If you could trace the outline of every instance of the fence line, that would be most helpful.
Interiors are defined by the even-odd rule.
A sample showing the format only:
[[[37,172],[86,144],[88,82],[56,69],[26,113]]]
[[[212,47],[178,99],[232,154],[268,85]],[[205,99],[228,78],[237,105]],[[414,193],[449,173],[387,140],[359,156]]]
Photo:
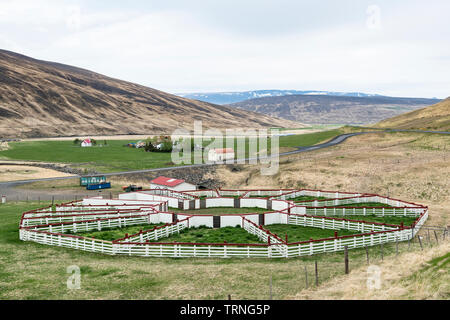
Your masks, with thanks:
[[[428,219],[428,208],[420,206],[416,207],[408,206],[401,208],[341,208],[301,207],[280,199],[277,205],[283,208],[269,213],[271,223],[282,223],[334,230],[342,229],[361,232],[362,234],[292,243],[288,243],[256,223],[261,214],[238,215],[224,215],[220,217],[223,224],[230,224],[240,220],[243,228],[248,232],[255,235],[264,243],[260,244],[243,244],[167,243],[156,242],[195,225],[214,220],[213,216],[185,215],[186,219],[167,224],[169,220],[176,219],[175,213],[160,212],[161,207],[167,207],[168,201],[155,201],[154,205],[149,206],[150,201],[130,200],[121,201],[131,203],[126,205],[83,205],[83,201],[75,201],[59,206],[29,211],[23,214],[20,226],[20,239],[24,241],[33,241],[38,243],[112,255],[122,255],[152,257],[219,257],[223,258],[240,257],[289,258],[344,250],[346,246],[350,249],[377,245],[389,242],[407,241],[413,238]],[[145,224],[157,224],[166,222],[166,225],[142,232],[114,241],[105,241],[63,233],[70,232],[74,233]],[[334,218],[326,215],[362,215],[378,215],[409,216],[418,218],[414,224],[408,227]],[[248,197],[264,195],[270,193],[279,195],[288,192],[292,195],[319,192],[304,190],[284,190],[259,190],[241,191],[219,190],[215,191],[217,201],[222,204],[224,193],[229,195],[233,192],[239,192],[238,196],[251,202]],[[375,200],[373,195],[365,195],[358,198]],[[387,198],[379,197],[378,201],[388,201]],[[90,199],[95,202],[102,202],[100,198]],[[331,201],[349,201],[343,198]],[[295,213],[304,209],[306,214]],[[316,216],[319,212],[326,216]],[[343,197],[349,194],[338,193]],[[313,210],[315,215],[309,215]],[[267,198],[267,207],[270,202]],[[183,195],[180,200],[185,200]]]

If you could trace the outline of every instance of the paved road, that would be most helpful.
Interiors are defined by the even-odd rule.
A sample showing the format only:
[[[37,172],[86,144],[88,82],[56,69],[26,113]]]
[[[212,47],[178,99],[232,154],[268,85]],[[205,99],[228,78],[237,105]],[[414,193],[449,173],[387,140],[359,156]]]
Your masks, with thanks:
[[[361,127],[359,128],[374,130],[374,131],[359,132],[340,135],[325,143],[306,147],[297,147],[297,149],[293,151],[281,153],[276,155],[260,158],[258,159],[267,159],[282,156],[292,155],[316,150],[331,147],[342,143],[349,138],[355,136],[366,134],[383,132],[406,132],[425,133],[446,134],[450,134],[450,132],[440,131],[432,131],[410,130],[395,129],[375,130],[375,128],[369,128]],[[0,183],[0,194],[11,196],[12,194],[17,197],[17,190],[13,189],[17,186],[39,181],[49,181],[73,179],[77,179],[81,176],[76,175],[69,177],[47,178],[39,179],[25,180],[9,182],[4,182]],[[153,172],[161,172],[170,170],[221,165],[214,163],[208,163],[206,164],[187,165],[162,168],[149,169],[143,170],[129,171],[101,174],[107,176],[112,176],[134,174]],[[236,160],[235,163],[242,162],[247,162],[258,158],[247,158],[245,159]],[[31,191],[37,198],[37,195],[45,197],[45,193],[37,191]],[[61,195],[61,197],[66,197],[69,195]]]

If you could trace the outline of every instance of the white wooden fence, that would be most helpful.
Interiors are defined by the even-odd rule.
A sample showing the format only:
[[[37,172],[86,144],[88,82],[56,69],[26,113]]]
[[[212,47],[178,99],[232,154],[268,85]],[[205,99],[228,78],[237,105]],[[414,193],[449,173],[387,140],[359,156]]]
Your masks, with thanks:
[[[286,223],[308,227],[336,230],[348,230],[360,232],[363,234],[294,243],[288,243],[257,224],[260,214],[225,216],[220,217],[221,226],[241,225],[248,232],[257,236],[264,243],[258,244],[233,244],[167,243],[149,242],[161,240],[190,227],[202,225],[213,225],[214,216],[186,216],[181,220],[172,224],[173,214],[158,211],[162,204],[167,205],[168,201],[152,203],[144,200],[141,205],[138,200],[119,200],[123,203],[110,206],[100,199],[92,199],[104,205],[84,206],[82,201],[57,207],[55,211],[50,207],[24,213],[20,227],[20,240],[31,241],[43,244],[112,255],[122,255],[152,257],[211,257],[230,258],[234,257],[249,258],[289,258],[344,250],[345,245],[350,249],[377,245],[383,243],[408,240],[415,236],[428,218],[428,208],[410,204],[400,208],[328,208],[295,206],[281,199],[273,199],[270,204],[280,211],[268,214],[266,224]],[[74,233],[145,224],[157,224],[159,223],[171,223],[170,225],[159,227],[114,241],[105,241],[72,235],[63,234],[69,232]],[[420,217],[412,227],[404,227],[359,221],[331,218],[325,216],[365,215],[369,214]],[[310,195],[318,191],[266,190],[251,190],[246,193],[240,204],[246,206],[267,206],[268,200],[248,198],[248,192],[252,196],[289,193],[294,197],[301,193]],[[211,206],[231,205],[222,193],[237,192],[222,190],[220,195],[206,202]],[[374,201],[374,195],[358,196],[353,201]],[[378,201],[391,201],[401,204],[396,200],[379,197]],[[333,205],[338,201],[352,201],[349,199],[336,199],[329,202]],[[340,198],[347,195],[339,193]],[[328,192],[321,195],[331,196]],[[303,212],[298,214],[295,210]]]

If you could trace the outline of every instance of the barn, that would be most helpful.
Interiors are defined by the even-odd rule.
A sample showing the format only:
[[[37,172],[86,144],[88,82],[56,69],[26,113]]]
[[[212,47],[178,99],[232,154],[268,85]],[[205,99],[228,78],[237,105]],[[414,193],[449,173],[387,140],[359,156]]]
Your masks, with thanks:
[[[213,162],[217,162],[221,161],[230,160],[235,158],[235,153],[233,149],[231,148],[227,148],[225,149],[213,149],[209,150],[208,156],[208,160]]]
[[[81,143],[81,147],[92,147],[92,143],[91,139],[88,138],[88,139],[83,140]]]
[[[167,177],[161,176],[151,181],[150,182],[150,189],[166,189],[176,191],[188,191],[197,190],[197,186],[186,182],[185,180],[169,178]]]

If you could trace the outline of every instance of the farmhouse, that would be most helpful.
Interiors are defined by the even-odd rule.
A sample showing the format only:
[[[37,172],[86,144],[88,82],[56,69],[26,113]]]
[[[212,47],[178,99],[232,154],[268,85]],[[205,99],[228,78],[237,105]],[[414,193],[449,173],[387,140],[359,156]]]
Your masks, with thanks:
[[[225,148],[227,149],[213,149],[209,150],[208,156],[208,160],[214,162],[223,161],[236,158],[235,157],[235,153],[234,150],[230,148]]]
[[[92,147],[92,143],[91,139],[88,138],[88,139],[83,140],[81,143],[81,147]]]
[[[197,190],[197,186],[186,182],[183,180],[170,178],[162,176],[160,176],[150,182],[150,189],[166,189],[176,191],[188,191]]]

